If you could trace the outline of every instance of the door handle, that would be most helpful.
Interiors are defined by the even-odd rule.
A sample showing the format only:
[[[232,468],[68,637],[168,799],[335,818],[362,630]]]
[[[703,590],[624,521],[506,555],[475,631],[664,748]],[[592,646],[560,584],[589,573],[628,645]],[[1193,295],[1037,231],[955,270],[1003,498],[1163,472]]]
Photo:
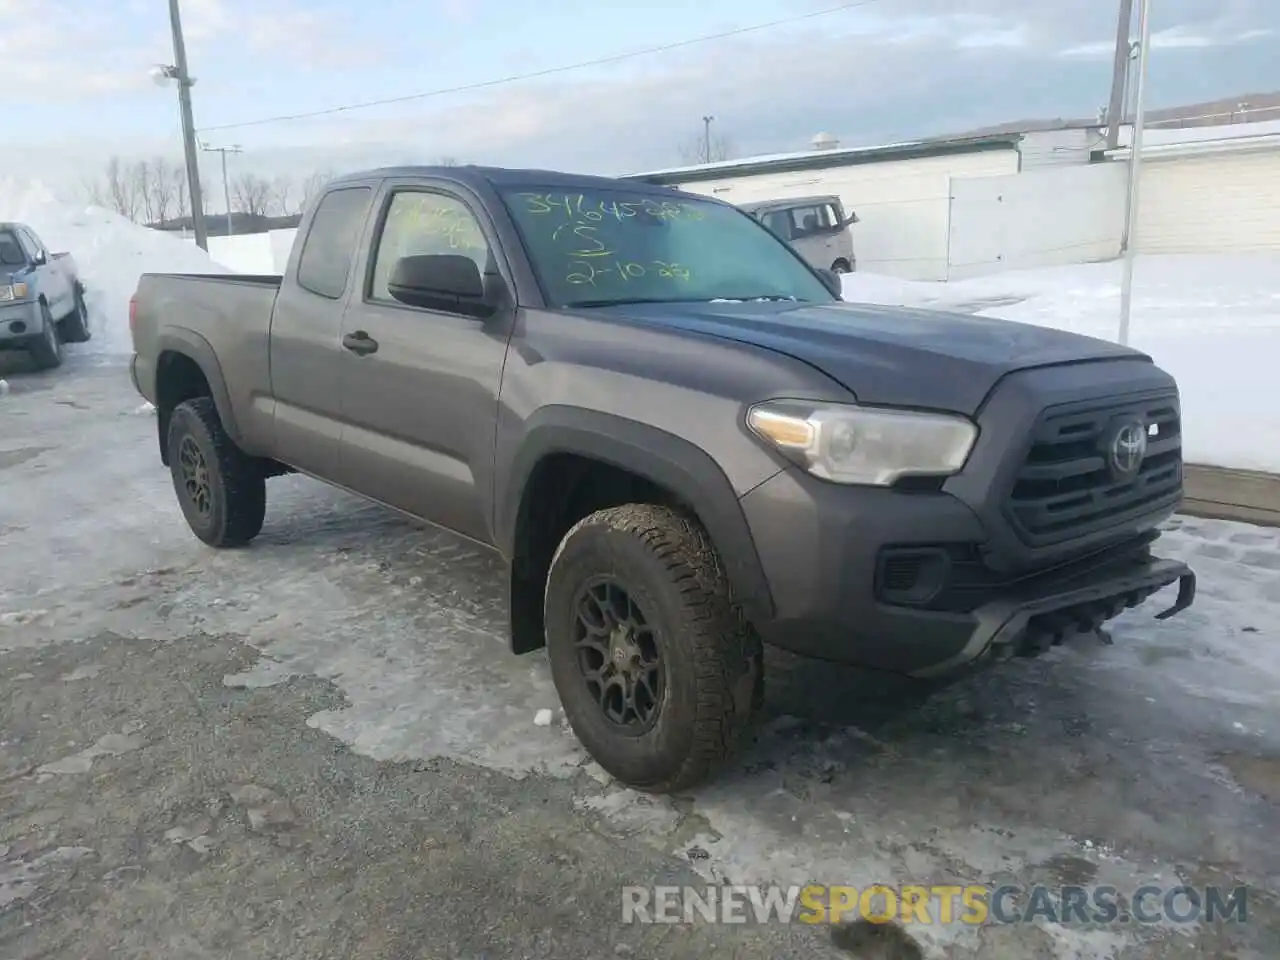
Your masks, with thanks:
[[[376,352],[379,344],[364,331],[356,331],[345,335],[342,339],[342,345],[348,350],[359,355],[367,355]]]

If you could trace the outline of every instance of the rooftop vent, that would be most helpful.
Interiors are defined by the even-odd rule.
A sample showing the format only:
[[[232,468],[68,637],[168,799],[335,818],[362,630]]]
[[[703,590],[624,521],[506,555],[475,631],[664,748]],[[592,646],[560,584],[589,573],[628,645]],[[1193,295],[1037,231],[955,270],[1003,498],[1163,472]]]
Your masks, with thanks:
[[[814,150],[831,150],[836,148],[839,144],[839,140],[833,134],[826,132],[820,132],[812,138],[811,143]]]

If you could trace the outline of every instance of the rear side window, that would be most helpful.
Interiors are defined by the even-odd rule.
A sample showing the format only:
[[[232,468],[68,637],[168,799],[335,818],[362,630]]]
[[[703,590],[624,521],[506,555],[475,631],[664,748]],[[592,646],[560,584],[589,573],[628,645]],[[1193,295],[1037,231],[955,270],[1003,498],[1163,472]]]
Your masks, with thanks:
[[[313,217],[299,261],[297,279],[300,286],[313,293],[334,300],[340,299],[345,292],[365,217],[371,202],[372,190],[368,187],[334,189],[322,199]]]

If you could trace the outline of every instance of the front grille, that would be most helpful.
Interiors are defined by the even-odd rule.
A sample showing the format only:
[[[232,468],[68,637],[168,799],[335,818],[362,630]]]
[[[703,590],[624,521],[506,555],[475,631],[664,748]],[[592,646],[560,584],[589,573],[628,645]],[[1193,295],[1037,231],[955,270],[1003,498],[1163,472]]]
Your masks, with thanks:
[[[1077,403],[1046,408],[1033,426],[1030,446],[1017,473],[1007,501],[1007,515],[1018,536],[1030,546],[1044,546],[1091,534],[1129,519],[1177,503],[1182,491],[1182,461],[1179,399],[1175,393]],[[1119,426],[1136,422],[1147,435],[1147,448],[1137,471],[1127,476],[1116,472],[1111,457],[1111,443]]]

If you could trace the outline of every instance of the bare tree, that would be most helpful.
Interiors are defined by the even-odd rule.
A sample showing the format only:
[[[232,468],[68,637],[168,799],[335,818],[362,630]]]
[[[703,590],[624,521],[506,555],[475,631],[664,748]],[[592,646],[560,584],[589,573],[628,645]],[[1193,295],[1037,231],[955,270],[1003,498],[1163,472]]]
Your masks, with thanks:
[[[102,178],[96,178],[84,177],[81,184],[81,191],[84,201],[90,205],[100,207],[109,207],[111,203],[108,199],[106,186]]]
[[[145,160],[139,160],[129,166],[127,175],[131,183],[134,195],[137,199],[138,211],[137,219],[144,224],[151,224],[155,222],[155,217],[153,185],[155,178],[151,164]]]
[[[246,172],[237,176],[231,185],[233,207],[240,212],[253,217],[261,218],[266,216],[272,198],[272,183],[257,174]]]
[[[173,171],[176,187],[174,210],[176,219],[183,220],[191,214],[190,197],[188,186],[188,179],[185,164],[177,164]]]
[[[451,167],[460,165],[458,158],[452,155],[443,155],[438,157],[433,161],[433,165],[447,167]]]
[[[693,165],[719,162],[731,159],[734,151],[732,139],[725,133],[713,132],[708,139],[705,133],[691,137],[678,147],[683,162]]]
[[[106,206],[119,215],[135,221],[138,217],[140,200],[136,191],[133,170],[124,164],[118,156],[112,156],[108,161],[105,173],[105,182],[102,193]]]
[[[333,173],[329,170],[319,170],[313,172],[304,179],[301,184],[298,205],[299,212],[306,209],[315,198],[333,178]]]
[[[272,181],[268,206],[268,211],[271,216],[287,217],[297,212],[295,205],[296,190],[293,178],[288,175],[279,175]]]
[[[147,183],[150,196],[150,209],[151,223],[163,224],[174,216],[179,197],[185,186],[185,177],[183,165],[163,157],[157,157],[149,163]]]

